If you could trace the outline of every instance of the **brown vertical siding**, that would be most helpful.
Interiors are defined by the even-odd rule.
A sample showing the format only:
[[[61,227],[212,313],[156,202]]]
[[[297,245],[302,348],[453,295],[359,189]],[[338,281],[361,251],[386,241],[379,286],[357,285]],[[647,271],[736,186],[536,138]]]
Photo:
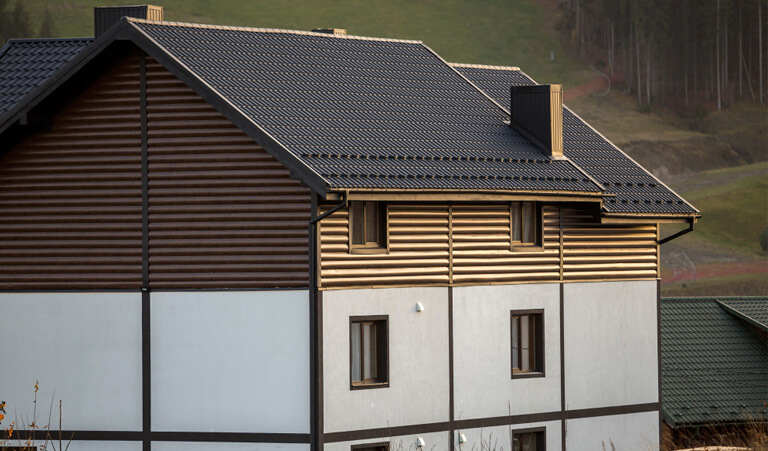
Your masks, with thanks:
[[[339,211],[321,223],[321,288],[332,288],[373,286],[539,282],[566,280],[618,280],[656,277],[656,226],[606,226],[579,209],[548,205],[542,206],[542,247],[510,250],[509,204],[436,203],[423,205],[407,204],[390,204],[389,209],[389,253],[372,255],[350,254],[348,246],[348,219],[346,211]],[[322,211],[329,209],[332,205],[324,205]]]
[[[141,287],[141,150],[138,56],[129,56],[53,117],[50,130],[29,136],[0,160],[0,289],[129,288]]]
[[[597,225],[592,217],[572,208],[563,208],[564,280],[615,279],[635,279],[640,278],[655,279],[657,275],[657,228],[656,224],[644,225]]]
[[[149,225],[150,285],[154,288],[237,288],[308,287],[308,221],[310,217],[310,190],[289,177],[289,171],[250,138],[158,63],[150,60],[147,65],[147,84],[149,155]]]

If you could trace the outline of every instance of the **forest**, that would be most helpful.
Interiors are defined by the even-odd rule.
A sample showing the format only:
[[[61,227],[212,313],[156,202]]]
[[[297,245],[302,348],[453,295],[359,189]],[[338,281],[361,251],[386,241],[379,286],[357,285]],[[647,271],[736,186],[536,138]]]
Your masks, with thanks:
[[[591,61],[615,80],[622,80],[627,90],[637,96],[638,105],[647,108],[654,104],[690,109],[707,105],[720,110],[742,99],[765,104],[768,97],[768,60],[766,56],[768,44],[768,1],[758,0],[559,0],[559,7],[562,12],[556,27],[568,37],[575,54],[585,61]]]

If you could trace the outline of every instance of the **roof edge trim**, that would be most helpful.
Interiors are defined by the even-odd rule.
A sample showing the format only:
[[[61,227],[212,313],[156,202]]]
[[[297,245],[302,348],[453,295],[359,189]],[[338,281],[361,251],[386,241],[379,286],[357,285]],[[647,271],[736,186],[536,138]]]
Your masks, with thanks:
[[[479,64],[459,63],[447,63],[453,67],[454,67],[485,69],[501,70],[516,71],[521,71],[520,67],[512,66],[500,66]]]
[[[268,28],[248,27],[227,26],[191,23],[171,21],[155,21],[137,18],[127,17],[126,19],[130,22],[194,28],[233,31],[245,31],[250,32],[273,33],[316,36],[327,38],[360,40],[386,42],[393,42],[413,44],[423,44],[423,42],[418,40],[410,40],[390,38],[383,38],[349,35],[335,35],[326,33],[298,30]]]
[[[768,326],[734,308],[718,299],[714,301],[722,308],[727,312],[748,323],[764,331],[768,332]]]
[[[326,179],[312,169],[301,162],[292,154],[276,139],[256,124],[239,109],[223,96],[213,87],[196,75],[192,70],[163,48],[164,47],[147,34],[129,18],[123,18],[128,26],[133,31],[131,41],[155,59],[187,85],[263,148],[291,171],[300,175],[301,180],[322,197],[326,196],[328,189],[328,183]],[[158,23],[153,21],[139,21],[145,23]]]

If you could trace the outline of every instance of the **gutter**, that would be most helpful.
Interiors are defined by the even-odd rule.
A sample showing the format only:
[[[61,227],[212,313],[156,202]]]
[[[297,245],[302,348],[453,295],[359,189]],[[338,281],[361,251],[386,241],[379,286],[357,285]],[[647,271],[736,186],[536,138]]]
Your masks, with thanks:
[[[662,239],[658,241],[658,245],[661,245],[666,243],[681,236],[691,232],[694,230],[694,221],[692,218],[690,221],[689,219],[689,224],[688,228],[678,232],[672,235]]]

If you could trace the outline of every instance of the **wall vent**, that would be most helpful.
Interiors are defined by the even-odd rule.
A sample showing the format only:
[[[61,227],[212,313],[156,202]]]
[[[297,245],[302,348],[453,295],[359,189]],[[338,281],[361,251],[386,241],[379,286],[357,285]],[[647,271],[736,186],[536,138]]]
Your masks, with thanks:
[[[510,125],[517,130],[525,137],[541,148],[545,154],[554,158],[563,158],[562,134],[563,130],[562,112],[563,104],[563,94],[562,85],[534,85],[532,86],[512,86],[511,91]]]
[[[123,17],[130,17],[156,21],[162,21],[164,17],[164,12],[163,7],[150,5],[129,5],[127,6],[112,6],[96,7],[94,10],[94,31],[97,38],[106,31]]]

